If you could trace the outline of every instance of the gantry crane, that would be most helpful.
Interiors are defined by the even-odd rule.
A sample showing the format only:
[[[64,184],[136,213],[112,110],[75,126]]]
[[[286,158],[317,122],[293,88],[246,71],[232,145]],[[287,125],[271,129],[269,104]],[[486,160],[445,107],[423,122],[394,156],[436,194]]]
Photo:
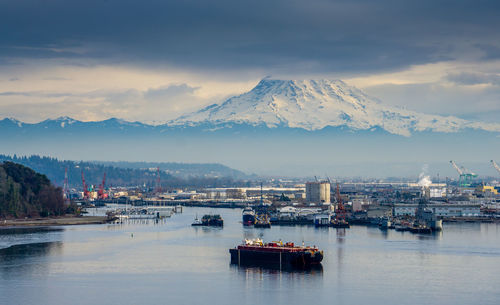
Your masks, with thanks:
[[[456,169],[459,174],[459,186],[462,187],[466,187],[470,186],[473,179],[477,177],[477,174],[476,174],[462,166],[459,167],[452,159],[450,162],[455,169]]]
[[[493,160],[491,160],[491,162],[494,168],[500,173],[500,166],[496,164],[497,163]]]

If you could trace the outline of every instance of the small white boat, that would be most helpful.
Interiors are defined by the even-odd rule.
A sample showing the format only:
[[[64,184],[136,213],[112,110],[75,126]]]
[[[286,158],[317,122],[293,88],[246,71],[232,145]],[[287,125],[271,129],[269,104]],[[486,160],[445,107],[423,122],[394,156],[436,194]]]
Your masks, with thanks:
[[[196,217],[193,223],[192,222],[192,226],[202,226],[203,224],[201,220]]]

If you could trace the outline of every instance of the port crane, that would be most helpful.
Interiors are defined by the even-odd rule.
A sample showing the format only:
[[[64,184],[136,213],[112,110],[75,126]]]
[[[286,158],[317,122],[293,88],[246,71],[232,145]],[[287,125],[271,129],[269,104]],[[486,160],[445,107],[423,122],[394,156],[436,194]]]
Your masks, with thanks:
[[[106,176],[106,172],[104,172],[104,174],[102,182],[99,186],[98,195],[98,199],[106,199],[108,197],[106,193],[105,192],[105,186]]]
[[[343,204],[341,195],[340,194],[339,184],[337,181],[336,188],[336,197],[337,203],[336,216],[336,220],[340,220],[345,221],[346,219],[346,210]]]
[[[491,162],[494,168],[500,173],[500,166],[496,164],[497,163],[493,160],[491,160]]]
[[[161,185],[160,170],[158,166],[157,169],[157,173],[155,189],[155,193],[161,193],[162,191]]]
[[[87,186],[85,179],[83,169],[81,172],[82,181],[83,191],[83,198],[84,200],[88,200],[90,197],[90,193]]]
[[[462,187],[466,187],[470,186],[473,179],[477,177],[477,174],[476,174],[462,166],[458,166],[452,159],[450,162],[455,169],[456,169],[459,174],[459,186]]]

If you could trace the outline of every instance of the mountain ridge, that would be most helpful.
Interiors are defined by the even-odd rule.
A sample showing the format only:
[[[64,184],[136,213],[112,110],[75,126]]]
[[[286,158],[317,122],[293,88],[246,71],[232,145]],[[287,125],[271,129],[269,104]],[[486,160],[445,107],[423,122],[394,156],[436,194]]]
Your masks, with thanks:
[[[25,127],[50,129],[83,126],[103,128],[115,128],[122,131],[143,129],[164,132],[174,129],[185,128],[200,128],[207,132],[244,125],[252,127],[264,126],[268,128],[297,128],[315,132],[329,127],[347,128],[353,131],[370,130],[379,128],[391,134],[409,137],[414,133],[423,132],[454,133],[470,129],[500,133],[500,124],[469,121],[458,117],[419,113],[398,107],[385,105],[379,100],[366,94],[358,88],[348,85],[341,80],[283,80],[264,78],[250,91],[229,98],[219,104],[211,104],[197,111],[183,115],[164,124],[153,125],[136,121],[128,121],[117,118],[110,118],[105,120],[84,122],[65,116],[54,119],[49,119],[36,123],[27,123],[11,118],[0,119],[0,127],[21,128]]]
[[[356,87],[350,86],[340,80],[287,80],[263,79],[254,88],[247,92],[230,98],[219,104],[213,104],[195,112],[185,115],[166,123],[170,126],[179,126],[183,125],[192,126],[209,123],[216,125],[231,123],[239,124],[246,123],[252,125],[264,124],[271,128],[283,126],[314,131],[330,126],[336,127],[344,125],[355,130],[366,130],[378,126],[393,134],[409,136],[414,132],[430,130],[440,132],[456,132],[466,128],[481,129],[489,131],[500,132],[500,124],[475,122],[469,121],[452,116],[443,116],[420,113],[393,106],[386,106],[379,100],[366,94]]]

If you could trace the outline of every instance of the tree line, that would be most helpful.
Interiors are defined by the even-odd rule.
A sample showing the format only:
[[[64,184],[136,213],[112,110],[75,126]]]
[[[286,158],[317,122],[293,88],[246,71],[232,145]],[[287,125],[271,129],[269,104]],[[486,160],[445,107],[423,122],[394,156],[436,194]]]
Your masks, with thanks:
[[[55,158],[35,155],[27,156],[9,156],[0,154],[0,162],[5,161],[13,162],[25,165],[47,176],[56,186],[63,186],[64,180],[65,170],[68,169],[68,180],[69,186],[78,189],[82,189],[82,171],[88,186],[94,185],[96,189],[102,182],[104,174],[106,172],[106,187],[113,186],[119,186],[140,187],[145,186],[151,188],[156,188],[157,173],[155,168],[129,168],[119,167],[99,162],[93,162],[60,160]],[[231,177],[215,177],[197,176],[195,175],[184,177],[175,176],[165,172],[160,166],[160,181],[162,189],[167,190],[173,188],[206,188],[221,187],[250,186],[253,182],[242,180],[237,180]]]
[[[45,216],[56,216],[65,214],[67,207],[65,206],[61,188],[54,186],[46,176],[38,173],[31,169],[22,165],[7,161],[0,164],[0,218],[13,218]]]

